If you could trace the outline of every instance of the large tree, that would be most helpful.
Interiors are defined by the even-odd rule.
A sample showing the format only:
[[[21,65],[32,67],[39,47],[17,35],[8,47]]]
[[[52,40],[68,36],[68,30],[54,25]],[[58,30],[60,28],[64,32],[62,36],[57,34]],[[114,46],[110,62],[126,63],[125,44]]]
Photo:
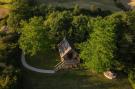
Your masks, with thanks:
[[[49,47],[48,43],[49,45],[49,43],[47,35],[46,30],[43,26],[43,18],[39,17],[34,17],[30,19],[29,22],[24,21],[23,23],[22,21],[22,33],[19,41],[20,47],[23,51],[24,52],[27,54],[34,55],[38,52],[46,51]]]
[[[55,41],[56,43],[68,35],[68,31],[71,26],[72,17],[70,13],[68,11],[65,11],[61,12],[54,12],[50,14],[47,18],[47,19],[44,23],[45,28],[49,29],[48,30],[49,37]]]
[[[90,33],[90,37],[87,41],[87,42],[81,44],[81,51],[80,55],[81,57],[84,61],[86,66],[92,70],[93,71],[100,72],[110,69],[114,60],[115,56],[115,54],[114,54],[116,49],[115,34],[116,36],[115,31],[115,20],[106,18],[107,19],[97,18],[95,20],[91,21],[93,26],[92,28],[93,28],[91,35]]]
[[[74,16],[73,18],[72,25],[72,29],[71,27],[68,33],[69,33],[70,40],[74,43],[79,42],[79,43],[85,41],[87,39],[88,35],[89,32],[91,28],[90,29],[88,22],[89,24],[88,20],[89,22],[89,17],[81,15],[79,16]]]

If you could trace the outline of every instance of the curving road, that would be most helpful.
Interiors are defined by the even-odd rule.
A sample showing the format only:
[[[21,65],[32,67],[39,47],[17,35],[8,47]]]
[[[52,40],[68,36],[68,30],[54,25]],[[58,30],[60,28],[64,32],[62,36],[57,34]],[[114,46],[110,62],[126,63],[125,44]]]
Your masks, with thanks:
[[[21,56],[21,60],[22,64],[25,68],[35,72],[41,73],[45,73],[54,74],[56,72],[53,70],[49,70],[41,69],[33,67],[28,64],[27,63],[25,59],[25,55],[23,53]]]

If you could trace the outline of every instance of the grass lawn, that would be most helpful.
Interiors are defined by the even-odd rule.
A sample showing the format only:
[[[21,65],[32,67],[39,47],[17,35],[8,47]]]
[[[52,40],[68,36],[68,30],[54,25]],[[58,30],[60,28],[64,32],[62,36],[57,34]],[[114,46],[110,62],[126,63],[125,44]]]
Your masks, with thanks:
[[[37,56],[31,56],[33,57],[28,56],[27,55],[26,60],[28,64],[37,68],[46,69],[53,69],[56,64],[61,60],[59,60],[59,56],[58,52],[52,51],[48,51],[47,53],[39,54],[35,55]]]
[[[122,76],[117,79],[111,80],[107,79],[102,75],[104,74],[96,74],[92,73],[89,71],[85,69],[81,69],[67,70],[63,70],[56,72],[58,73],[52,74],[43,74],[30,71],[22,67],[23,78],[22,83],[23,89],[132,89],[126,76],[124,76],[119,74],[117,75]],[[55,52],[54,51],[50,51],[45,54],[43,54],[39,56],[27,57],[27,62],[31,65],[35,67],[47,69],[49,69],[53,68],[54,65],[58,63],[58,54]]]
[[[17,0],[0,0],[0,2],[5,3],[11,3]]]
[[[117,79],[111,80],[106,79],[103,75],[104,74],[94,74],[86,70],[75,70],[59,71],[58,73],[54,74],[42,74],[29,71],[24,69],[23,72],[23,89],[132,89],[129,83],[127,78],[123,76],[123,77]]]
[[[90,8],[91,5],[95,5],[100,8],[104,10],[119,11],[120,9],[116,7],[113,0],[39,0],[39,2],[53,5],[54,6],[65,6],[63,7],[69,8],[74,7],[75,4],[77,4],[82,8],[90,9]]]
[[[9,10],[13,8],[12,5],[13,4],[3,4],[5,5],[0,5],[0,8],[10,9]]]

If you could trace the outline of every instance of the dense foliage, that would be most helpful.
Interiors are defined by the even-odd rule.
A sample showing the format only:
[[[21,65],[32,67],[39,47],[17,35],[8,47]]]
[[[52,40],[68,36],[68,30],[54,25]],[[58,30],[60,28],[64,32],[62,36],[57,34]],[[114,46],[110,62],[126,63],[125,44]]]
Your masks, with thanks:
[[[92,70],[99,72],[104,71],[108,69],[109,70],[114,62],[115,58],[116,43],[116,39],[115,35],[116,29],[115,21],[112,19],[107,18],[103,19],[102,18],[98,18],[91,21],[92,25],[92,33],[90,34],[90,38],[84,43],[81,44],[81,51],[80,56],[85,62],[86,66]]]
[[[57,42],[61,40],[59,39],[61,39],[67,35],[69,33],[67,33],[70,27],[71,27],[71,23],[72,17],[70,13],[70,12],[65,11],[63,12],[54,12],[49,15],[48,16],[44,23],[45,28],[47,28],[49,37],[53,40],[55,41],[53,42]]]
[[[19,65],[18,62],[20,58],[19,56],[20,54],[20,49],[19,51],[17,42],[18,38],[18,35],[15,33],[8,33],[8,34],[4,32],[0,32],[1,33],[0,42],[1,43],[0,46],[0,88],[3,89],[17,89],[18,84],[17,82],[19,78],[19,76],[18,78],[20,72],[18,71],[20,71],[18,65]]]
[[[21,49],[22,47],[23,52],[25,52],[27,54],[34,55],[41,50],[43,51],[47,49],[48,49],[49,45],[48,47],[49,42],[46,31],[46,29],[44,29],[43,24],[43,18],[33,17],[35,18],[30,19],[28,23],[26,22],[22,22],[22,33],[19,41],[20,45]]]
[[[135,69],[131,69],[129,72],[128,76],[129,78],[129,80],[133,88],[135,89]]]

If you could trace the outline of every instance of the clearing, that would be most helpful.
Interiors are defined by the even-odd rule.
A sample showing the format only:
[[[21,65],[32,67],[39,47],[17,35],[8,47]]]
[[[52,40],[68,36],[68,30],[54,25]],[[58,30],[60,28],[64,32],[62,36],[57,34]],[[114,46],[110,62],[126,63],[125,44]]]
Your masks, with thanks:
[[[34,72],[29,71],[25,69],[23,71],[23,79],[22,81],[23,85],[23,89],[132,89],[128,81],[128,79],[124,76],[120,78],[112,80],[107,79],[102,75],[104,74],[94,74],[90,72],[87,70],[69,70],[65,71],[65,70],[59,72],[55,74],[42,74]]]
[[[132,89],[129,82],[128,81],[127,77],[123,75],[121,75],[121,73],[118,74],[120,77],[116,79],[112,80],[106,79],[103,74],[95,74],[90,72],[90,71],[83,68],[79,69],[67,70],[63,70],[56,72],[58,73],[52,74],[43,74],[34,72],[24,68],[23,66],[22,68],[23,78],[22,83],[23,89]],[[58,52],[52,51],[48,51],[48,53],[36,56],[30,57],[26,56],[27,60],[26,60],[28,64],[38,68],[50,69],[54,68],[54,64],[55,66],[59,61],[59,54],[56,53]]]

